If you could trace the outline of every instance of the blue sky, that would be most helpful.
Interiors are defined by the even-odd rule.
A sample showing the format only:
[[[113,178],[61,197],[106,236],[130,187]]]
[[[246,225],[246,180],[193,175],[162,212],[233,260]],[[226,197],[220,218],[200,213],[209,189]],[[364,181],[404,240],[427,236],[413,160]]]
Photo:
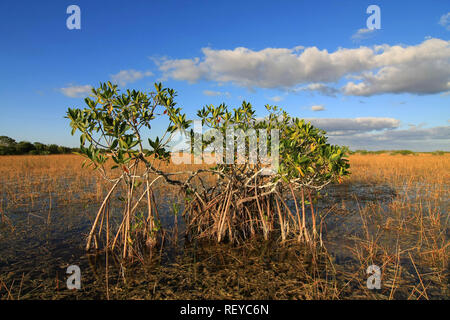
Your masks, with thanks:
[[[46,1],[41,2],[4,0],[0,4],[0,34],[2,40],[0,54],[0,134],[21,140],[76,146],[79,138],[71,136],[65,113],[68,107],[82,107],[88,87],[110,79],[123,88],[151,90],[154,82],[163,80],[164,85],[178,90],[178,103],[191,118],[195,118],[195,111],[204,105],[224,102],[235,107],[244,99],[252,103],[260,116],[264,116],[264,105],[268,103],[282,106],[294,116],[312,119],[313,123],[327,130],[333,143],[346,144],[353,148],[376,149],[450,150],[450,2],[438,0],[418,1],[204,1]],[[366,31],[367,6],[377,4],[381,10],[381,30]],[[66,28],[67,8],[72,3],[81,8],[81,30],[70,30]]]

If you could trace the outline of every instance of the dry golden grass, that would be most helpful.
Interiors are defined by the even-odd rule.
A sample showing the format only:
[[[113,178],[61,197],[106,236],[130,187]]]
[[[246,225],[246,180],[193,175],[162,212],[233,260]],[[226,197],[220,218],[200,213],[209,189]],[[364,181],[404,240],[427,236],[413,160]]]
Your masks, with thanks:
[[[106,187],[101,176],[93,172],[91,168],[82,168],[83,158],[76,155],[51,155],[47,156],[0,156],[0,192],[7,195],[8,203],[12,205],[31,205],[38,197],[48,197],[50,194],[62,201],[71,201],[100,200]],[[382,183],[394,186],[404,186],[408,187],[418,183],[428,184],[430,188],[437,189],[435,195],[445,192],[447,187],[446,182],[450,180],[450,154],[439,156],[429,154],[411,155],[407,156],[382,154],[380,155],[354,155],[350,156],[351,169],[352,175],[348,178],[347,183]],[[209,167],[206,165],[191,165],[183,164],[179,165],[160,163],[159,168],[174,172],[192,170]]]
[[[91,167],[81,167],[84,161],[83,157],[76,155],[49,155],[47,156],[4,156],[0,157],[0,194],[6,195],[6,199],[3,199],[3,206],[7,208],[34,206],[39,199],[47,199],[51,197],[60,204],[66,204],[74,202],[93,201],[100,201],[108,189],[108,185],[98,172],[94,172]],[[158,162],[158,168],[174,172],[192,170],[208,167],[204,165],[174,165],[163,162]],[[114,171],[108,170],[113,178],[119,172]],[[161,186],[156,183],[156,187]],[[172,187],[168,188],[175,191]]]
[[[444,186],[450,179],[450,154],[440,155],[435,155],[424,153],[416,156],[412,155],[390,155],[386,154],[374,155],[354,155],[350,156],[351,170],[352,174],[350,180],[352,182],[381,182],[398,185],[418,182],[429,183]]]

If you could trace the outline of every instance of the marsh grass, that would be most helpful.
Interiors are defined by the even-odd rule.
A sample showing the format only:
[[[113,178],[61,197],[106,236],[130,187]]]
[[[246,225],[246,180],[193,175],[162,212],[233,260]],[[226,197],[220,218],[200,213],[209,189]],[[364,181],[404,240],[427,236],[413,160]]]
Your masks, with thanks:
[[[0,208],[1,214],[0,237],[0,251],[15,263],[6,265],[0,261],[0,299],[61,298],[104,298],[193,299],[197,298],[236,299],[444,299],[449,299],[449,202],[450,154],[421,154],[414,156],[381,154],[355,155],[350,157],[352,175],[340,185],[330,187],[322,192],[321,205],[316,206],[317,223],[323,231],[323,247],[314,248],[292,241],[280,242],[255,238],[239,244],[200,242],[184,243],[181,236],[183,227],[178,215],[177,233],[172,227],[177,216],[171,213],[172,203],[184,201],[176,188],[162,184],[155,184],[155,196],[165,200],[170,194],[171,200],[158,207],[167,225],[162,245],[174,248],[149,257],[141,256],[127,267],[110,255],[109,268],[105,268],[103,256],[97,258],[100,267],[93,263],[78,250],[81,260],[86,262],[86,286],[83,292],[66,292],[63,268],[42,274],[34,270],[45,267],[23,262],[19,256],[29,245],[31,250],[43,250],[35,263],[53,262],[55,253],[52,245],[39,245],[39,241],[31,243],[23,240],[27,233],[46,234],[47,240],[55,236],[52,228],[62,229],[76,246],[82,247],[87,228],[93,217],[93,212],[107,192],[101,180],[88,169],[81,169],[82,158],[70,155],[40,156],[0,156]],[[368,290],[366,268],[372,264],[380,265],[382,272],[382,290]],[[179,171],[192,170],[191,166],[160,163],[168,170]],[[69,221],[64,212],[74,208],[75,219]],[[293,199],[285,198],[286,203],[295,211]],[[22,248],[15,255],[6,248]],[[214,177],[209,177],[211,185],[215,182]],[[311,226],[312,222],[309,218],[306,223]],[[203,164],[194,168],[205,168]]]

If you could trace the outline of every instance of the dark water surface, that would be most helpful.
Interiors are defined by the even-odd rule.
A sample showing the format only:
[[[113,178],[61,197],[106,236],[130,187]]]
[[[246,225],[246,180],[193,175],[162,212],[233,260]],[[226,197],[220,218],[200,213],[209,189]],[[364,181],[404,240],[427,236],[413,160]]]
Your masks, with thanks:
[[[195,244],[184,244],[181,236],[176,247],[171,241],[166,241],[163,250],[154,252],[153,257],[125,266],[109,254],[107,267],[105,254],[89,255],[84,251],[86,238],[100,203],[58,206],[56,198],[51,204],[45,199],[36,202],[35,208],[16,208],[3,213],[7,216],[0,225],[0,299],[104,299],[108,297],[118,299],[183,299],[216,298],[247,299],[310,298],[302,286],[310,280],[304,273],[312,268],[308,256],[303,254],[300,244],[285,250],[274,242],[259,242],[253,246],[231,247],[226,244],[206,246]],[[364,230],[360,213],[362,208],[376,204],[387,210],[389,205],[400,191],[381,185],[340,185],[328,187],[316,210],[325,220],[323,241],[336,266],[345,270],[346,266],[352,266],[349,270],[360,263],[351,252],[353,237],[364,237]],[[66,287],[68,265],[79,265],[82,275],[82,290],[70,292]],[[162,192],[156,199],[166,198],[167,205],[159,207],[163,227],[168,230],[172,229],[174,219],[170,208],[176,197],[170,197]],[[353,282],[343,289],[343,296],[356,297],[358,282]],[[430,290],[431,297],[446,298],[438,285],[434,290],[432,284]],[[405,261],[405,272],[414,273],[411,264]],[[390,292],[382,291],[379,298],[387,298]],[[120,211],[112,212],[117,224]],[[377,231],[377,224],[369,227],[374,235]],[[396,298],[408,298],[406,294],[398,292]],[[386,238],[384,242],[395,244],[394,239]],[[311,270],[316,276],[322,272]],[[370,298],[379,297],[374,292]],[[166,240],[172,237],[168,231]]]

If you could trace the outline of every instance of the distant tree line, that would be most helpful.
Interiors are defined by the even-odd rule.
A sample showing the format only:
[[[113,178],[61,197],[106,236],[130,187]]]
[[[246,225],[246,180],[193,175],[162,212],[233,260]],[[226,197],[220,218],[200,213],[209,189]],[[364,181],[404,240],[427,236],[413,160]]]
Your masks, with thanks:
[[[55,144],[51,144],[47,145],[39,142],[32,143],[27,141],[23,141],[17,142],[13,139],[9,137],[5,136],[0,136],[0,155],[38,155],[61,154],[69,154],[80,150],[77,148],[72,148],[61,146]]]
[[[38,155],[61,154],[70,154],[74,152],[80,152],[80,148],[71,148],[54,144],[47,145],[39,142],[32,143],[27,141],[23,141],[17,142],[13,139],[7,136],[0,136],[0,155]],[[395,155],[399,154],[404,155],[417,155],[417,153],[409,150],[379,150],[375,151],[361,150],[350,150],[348,147],[344,146],[346,152],[350,154],[359,154],[363,155],[374,154],[388,154]],[[438,150],[433,152],[423,152],[426,153],[430,153],[434,155],[443,155],[449,152],[443,151]],[[105,153],[107,150],[100,149],[100,153]],[[149,151],[144,148],[145,153]]]
[[[360,154],[362,155],[379,154],[402,155],[418,155],[418,153],[429,153],[433,155],[444,155],[449,152],[439,150],[431,152],[416,152],[409,150],[379,150],[375,151],[361,150],[354,150],[356,151],[349,150],[348,153],[351,154]]]

